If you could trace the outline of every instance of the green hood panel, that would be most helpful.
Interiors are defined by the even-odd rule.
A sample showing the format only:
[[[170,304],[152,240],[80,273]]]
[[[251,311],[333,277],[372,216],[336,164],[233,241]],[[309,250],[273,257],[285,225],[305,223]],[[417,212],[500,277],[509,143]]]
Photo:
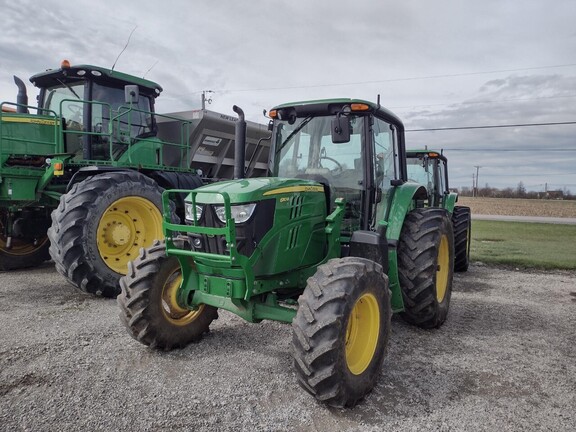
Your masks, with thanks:
[[[196,202],[200,204],[219,204],[224,203],[223,194],[227,194],[230,198],[230,203],[247,203],[269,198],[274,198],[284,195],[292,195],[299,192],[313,192],[324,193],[324,187],[315,181],[300,179],[272,178],[250,178],[219,182],[195,189],[196,197]]]

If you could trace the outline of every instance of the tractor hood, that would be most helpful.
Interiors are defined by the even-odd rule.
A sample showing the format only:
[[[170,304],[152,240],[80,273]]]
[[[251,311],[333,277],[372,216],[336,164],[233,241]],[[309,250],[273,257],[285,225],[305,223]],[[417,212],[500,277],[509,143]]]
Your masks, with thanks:
[[[220,182],[208,185],[195,189],[196,197],[196,202],[200,204],[220,204],[224,203],[224,194],[228,194],[231,203],[245,203],[254,202],[270,198],[276,198],[283,195],[291,196],[303,192],[313,192],[324,193],[324,188],[321,184],[314,181],[301,179],[271,178],[251,178],[249,179],[242,179]],[[186,201],[191,201],[190,195]]]

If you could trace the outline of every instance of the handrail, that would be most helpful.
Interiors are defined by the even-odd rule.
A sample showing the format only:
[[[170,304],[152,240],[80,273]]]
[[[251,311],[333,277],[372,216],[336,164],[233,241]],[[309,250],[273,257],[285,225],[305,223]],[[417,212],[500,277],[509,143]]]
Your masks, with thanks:
[[[178,121],[180,124],[180,142],[171,142],[161,141],[160,146],[171,146],[180,149],[180,163],[179,168],[189,168],[188,164],[188,160],[190,156],[190,145],[189,140],[192,121],[183,119],[173,116],[162,114],[154,113],[150,111],[140,109],[132,106],[121,105],[117,111],[117,115],[111,118],[110,125],[110,133],[114,136],[114,125],[116,125],[116,130],[120,132],[120,125],[123,124],[122,118],[126,116],[128,121],[123,123],[128,126],[129,131],[132,127],[132,117],[130,113],[135,112],[148,115],[152,117]],[[130,150],[134,142],[135,137],[130,136],[130,138],[126,144],[128,147],[128,159],[131,163],[131,154]],[[153,141],[146,138],[138,138],[138,142],[142,142]],[[163,165],[163,155],[161,151],[159,157],[160,157],[159,164]],[[158,141],[153,142],[158,143]]]

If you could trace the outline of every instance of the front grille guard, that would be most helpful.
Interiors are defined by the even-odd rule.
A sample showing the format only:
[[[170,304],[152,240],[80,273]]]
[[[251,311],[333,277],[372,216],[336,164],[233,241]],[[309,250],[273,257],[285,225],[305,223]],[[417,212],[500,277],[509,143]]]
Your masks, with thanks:
[[[231,267],[236,265],[244,256],[238,253],[236,246],[236,231],[235,222],[231,215],[231,207],[229,195],[225,192],[201,192],[178,189],[164,191],[162,196],[163,206],[163,229],[166,240],[168,254],[191,256],[195,258],[201,258],[222,263],[229,263]],[[212,202],[214,195],[220,195],[224,201],[221,204],[225,206],[225,214],[226,222],[224,227],[208,227],[199,225],[194,211],[193,214],[193,224],[182,224],[173,223],[171,213],[176,194],[185,194],[188,202],[192,202],[193,209],[196,207],[197,195],[209,195]],[[181,249],[174,246],[174,240],[182,233],[200,234],[225,237],[229,254],[225,255]]]
[[[236,246],[236,229],[235,222],[231,215],[231,205],[229,195],[225,192],[208,192],[175,189],[164,191],[162,196],[163,210],[163,227],[166,243],[166,254],[178,257],[190,257],[198,264],[206,268],[213,267],[233,269],[231,274],[235,274],[245,281],[244,297],[247,301],[252,294],[255,279],[253,268],[254,262],[259,258],[259,254],[253,254],[251,259],[239,253]],[[199,225],[195,210],[193,214],[193,225],[173,223],[172,217],[173,202],[177,194],[186,194],[186,200],[192,204],[194,210],[198,195],[209,195],[212,203],[214,202],[214,195],[220,195],[224,204],[226,222],[224,227],[207,227]],[[219,254],[183,249],[175,245],[175,240],[183,233],[223,236],[226,240],[228,254],[223,255]]]
[[[190,257],[198,267],[208,271],[212,268],[231,269],[226,272],[230,275],[229,282],[233,279],[243,279],[242,297],[247,300],[251,297],[255,286],[254,266],[261,257],[261,253],[254,253],[248,258],[237,251],[235,222],[231,215],[231,205],[229,195],[225,192],[209,192],[174,189],[165,191],[162,196],[163,208],[163,230],[166,242],[166,254],[180,258]],[[185,194],[195,210],[197,195],[210,195],[210,202],[214,204],[214,195],[220,195],[223,202],[217,204],[224,205],[226,222],[224,227],[207,227],[198,225],[198,221],[194,210],[193,215],[193,221],[191,225],[172,223],[172,216],[173,202],[176,194]],[[219,254],[183,249],[175,244],[175,240],[183,233],[203,235],[225,236],[229,254]],[[326,219],[325,231],[328,241],[328,249],[324,262],[331,258],[338,257],[340,253],[340,234],[345,205],[345,199],[339,198],[335,200],[336,208]],[[183,267],[183,273],[189,273],[189,269]]]

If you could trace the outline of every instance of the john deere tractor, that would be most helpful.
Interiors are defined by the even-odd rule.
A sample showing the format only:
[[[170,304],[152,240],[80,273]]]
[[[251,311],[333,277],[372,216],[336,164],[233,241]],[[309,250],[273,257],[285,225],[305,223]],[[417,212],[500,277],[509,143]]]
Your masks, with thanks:
[[[455,255],[454,271],[459,272],[468,271],[471,239],[471,212],[469,207],[456,205],[459,195],[449,189],[448,176],[448,160],[441,152],[426,150],[406,150],[408,179],[426,185],[428,192],[427,206],[445,208],[450,213],[453,226]]]
[[[153,103],[162,90],[158,84],[113,70],[89,65],[72,66],[65,60],[60,68],[36,74],[29,79],[39,90],[37,107],[28,106],[25,83],[15,77],[19,90],[17,103],[2,103],[0,122],[0,271],[35,266],[52,257],[59,272],[83,291],[114,298],[119,291],[118,280],[126,271],[128,262],[136,257],[140,248],[150,246],[154,239],[162,239],[162,191],[166,188],[194,189],[203,183],[192,166],[196,151],[220,173],[225,172],[218,148],[228,149],[231,141],[224,132],[220,137],[201,132],[199,123],[207,123],[206,129],[219,129],[223,124],[230,125],[234,136],[234,119],[212,115],[205,111],[182,117],[162,116],[155,113]],[[174,222],[185,216],[182,196],[175,196],[170,211]],[[160,129],[173,140],[162,140],[156,135]],[[250,166],[257,169],[257,160]],[[218,163],[211,162],[217,155]]]
[[[144,344],[167,351],[199,340],[222,309],[235,313],[252,323],[267,319],[291,323],[295,374],[301,386],[321,401],[337,407],[353,406],[373,388],[380,373],[390,334],[392,312],[398,312],[406,321],[422,328],[437,328],[446,320],[451,296],[453,269],[453,234],[449,213],[443,208],[424,207],[429,193],[424,185],[408,181],[403,124],[395,115],[377,104],[361,100],[337,99],[284,104],[270,110],[272,136],[269,167],[270,177],[243,179],[244,158],[237,158],[237,179],[203,186],[192,191],[165,191],[163,223],[166,239],[140,252],[121,281],[122,291],[118,298],[121,319],[133,337]],[[171,196],[187,192],[185,224],[173,223],[170,213]]]

